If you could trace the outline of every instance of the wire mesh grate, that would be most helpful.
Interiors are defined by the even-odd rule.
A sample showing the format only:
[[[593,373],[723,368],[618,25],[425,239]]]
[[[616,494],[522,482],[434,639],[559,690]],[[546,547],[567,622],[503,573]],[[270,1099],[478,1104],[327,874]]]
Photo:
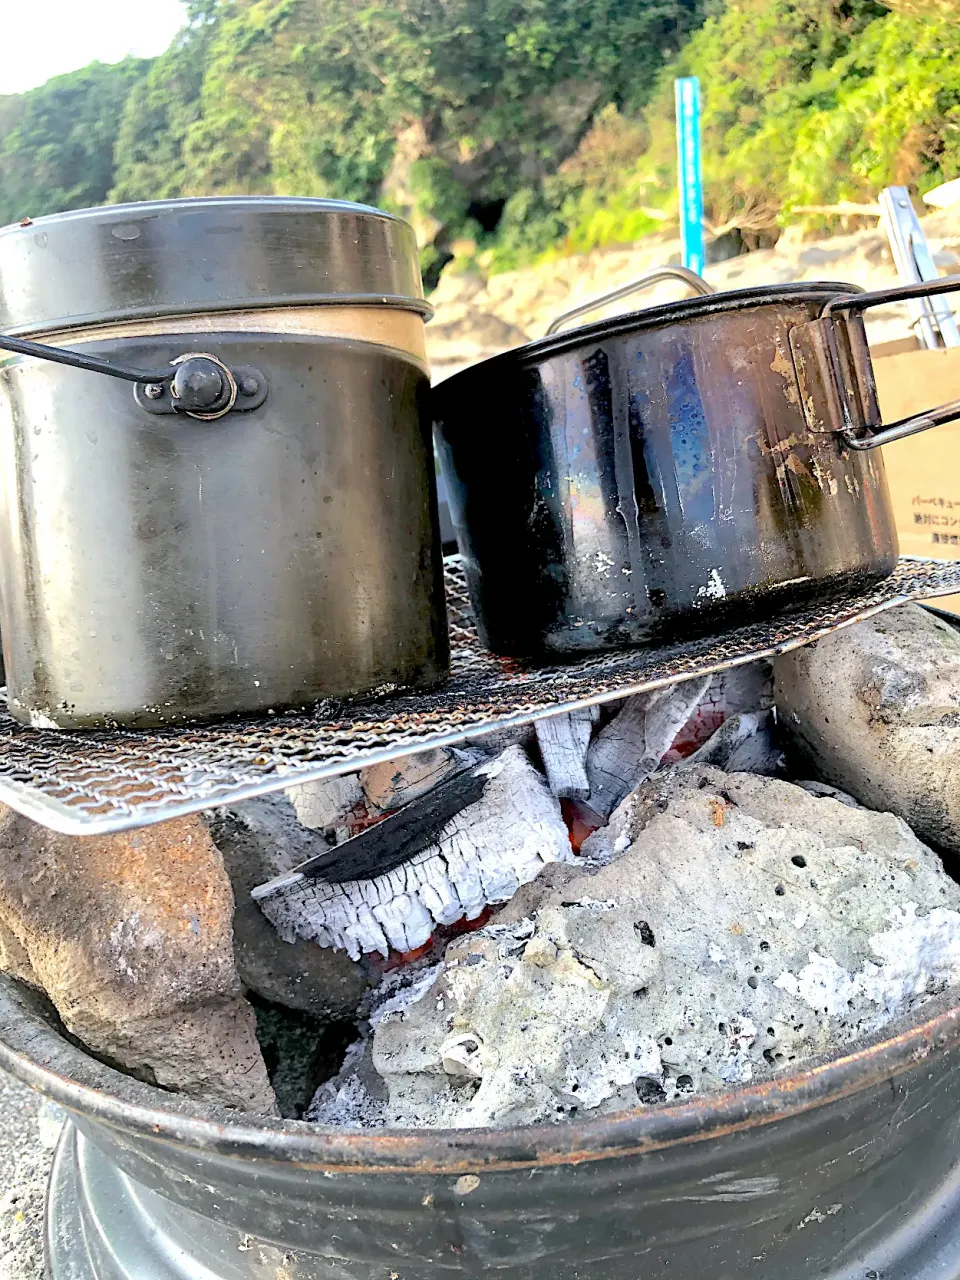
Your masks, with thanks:
[[[960,592],[960,563],[903,558],[891,577],[860,594],[815,603],[788,616],[749,623],[722,633],[664,647],[624,651],[553,666],[527,666],[494,657],[482,648],[473,625],[461,565],[455,556],[447,562],[447,588],[452,644],[452,679],[434,693],[397,695],[365,703],[322,703],[305,710],[199,727],[150,731],[51,732],[19,726],[0,703],[0,800],[44,825],[69,834],[95,834],[133,828],[282,789],[289,784],[334,775],[435,746],[454,743],[580,706],[607,701],[793,648],[904,601]]]

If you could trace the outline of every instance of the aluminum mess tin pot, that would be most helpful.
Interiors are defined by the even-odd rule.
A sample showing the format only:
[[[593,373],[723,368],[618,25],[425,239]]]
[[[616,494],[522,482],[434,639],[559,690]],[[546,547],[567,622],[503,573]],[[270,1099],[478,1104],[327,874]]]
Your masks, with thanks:
[[[575,655],[692,634],[789,607],[817,594],[858,589],[891,573],[899,553],[878,444],[960,416],[960,402],[886,428],[881,425],[863,319],[868,306],[960,287],[960,277],[868,295],[844,284],[813,283],[712,294],[656,307],[539,340],[455,374],[434,389],[432,403],[439,455],[481,634],[494,653],[521,658]],[[647,278],[589,307],[650,282]]]
[[[16,718],[39,727],[148,726],[194,721],[443,681],[448,653],[423,327],[426,314],[414,235],[404,222],[365,206],[311,199],[231,198],[168,201],[93,209],[45,218],[0,233],[0,347],[17,347],[0,368],[0,561],[3,641],[10,707]],[[83,369],[50,362],[60,360],[82,357]]]
[[[47,1200],[46,1247],[49,1280],[419,1280],[494,1276],[501,1280],[908,1280],[945,1280],[960,1272],[960,1186],[956,1156],[960,1130],[960,1016],[954,991],[935,997],[904,1022],[830,1060],[807,1062],[725,1093],[553,1125],[452,1131],[335,1129],[235,1115],[122,1076],[65,1038],[41,1013],[42,998],[0,975],[0,1066],[70,1109],[56,1159]]]

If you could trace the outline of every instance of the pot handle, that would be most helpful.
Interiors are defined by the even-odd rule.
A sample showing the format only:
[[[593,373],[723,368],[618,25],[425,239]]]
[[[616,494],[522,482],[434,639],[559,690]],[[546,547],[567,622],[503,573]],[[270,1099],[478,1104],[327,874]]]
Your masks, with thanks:
[[[152,371],[133,368],[112,360],[106,360],[69,349],[51,346],[0,334],[0,350],[48,361],[134,383],[134,396],[140,407],[153,414],[181,413],[192,418],[208,421],[216,420],[231,411],[257,408],[264,402],[268,389],[266,380],[258,370],[246,367],[231,369],[215,355],[207,352],[191,352],[172,361],[167,369]]]
[[[690,270],[680,266],[672,265],[659,268],[623,286],[583,303],[556,317],[547,328],[544,336],[551,336],[569,321],[636,292],[644,290],[664,280],[671,279],[678,279],[687,284],[697,295],[704,296],[712,294],[716,291],[702,277]]]
[[[960,418],[960,399],[886,425],[882,422],[862,314],[870,308],[906,300],[960,290],[960,274],[856,295],[845,295],[832,299],[823,307],[819,319],[790,329],[790,341],[807,421],[813,431],[837,431],[852,450],[866,451]],[[856,379],[856,387],[848,386],[840,353],[840,341],[844,342]]]

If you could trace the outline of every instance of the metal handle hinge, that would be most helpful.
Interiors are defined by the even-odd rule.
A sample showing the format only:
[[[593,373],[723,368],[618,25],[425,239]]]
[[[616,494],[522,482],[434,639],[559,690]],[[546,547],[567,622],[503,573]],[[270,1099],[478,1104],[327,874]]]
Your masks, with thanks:
[[[203,421],[214,421],[232,411],[249,411],[262,405],[268,393],[268,384],[262,373],[250,366],[229,367],[215,355],[205,352],[192,352],[178,357],[165,369],[157,371],[138,369],[70,350],[0,334],[0,349],[116,378],[134,383],[134,397],[141,408],[154,415],[179,413]]]
[[[871,308],[901,301],[912,301],[960,290],[960,276],[952,276],[870,292],[837,296],[823,307],[819,318],[790,327],[789,340],[801,405],[808,428],[815,433],[837,433],[851,450],[867,451],[945,423],[960,419],[960,401],[953,401],[888,424],[882,421],[862,313]]]

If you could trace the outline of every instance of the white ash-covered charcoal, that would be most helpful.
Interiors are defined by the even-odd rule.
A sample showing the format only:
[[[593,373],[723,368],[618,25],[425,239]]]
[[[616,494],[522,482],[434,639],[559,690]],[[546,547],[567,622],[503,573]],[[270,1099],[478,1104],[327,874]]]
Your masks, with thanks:
[[[519,725],[511,725],[471,736],[470,747],[489,757],[498,756],[510,746],[519,746],[531,753],[536,747],[536,734],[534,725],[530,723]]]
[[[772,670],[768,662],[758,661],[693,681],[629,698],[617,705],[612,718],[591,743],[591,733],[600,716],[599,708],[590,708],[536,722],[538,743],[552,792],[560,798],[586,802],[578,812],[591,830],[614,809],[621,799],[655,769],[683,761],[699,748],[705,751],[702,761],[728,768],[773,773],[780,767],[772,711]],[[725,734],[719,731],[730,719],[737,721]]]
[[[901,815],[921,837],[953,852],[960,852],[960,633],[919,605],[907,604],[834,633],[812,645],[778,657],[774,662],[779,723],[808,775],[836,785],[872,809],[889,809]]]
[[[755,714],[770,710],[773,706],[773,678],[771,662],[765,660],[757,660],[716,673],[687,722],[679,731],[673,743],[663,758],[662,765],[674,764],[688,758],[711,739],[723,724],[733,717],[743,714]]]
[[[591,744],[586,757],[586,772],[590,788],[587,801],[591,810],[601,817],[607,817],[629,792],[656,770],[680,730],[700,703],[710,685],[712,677],[704,676],[633,696],[625,701],[618,713],[600,732]]]
[[[359,773],[350,773],[332,777],[294,784],[285,789],[284,794],[294,808],[298,820],[306,827],[344,840],[350,832],[352,815],[365,806],[365,798]]]
[[[558,798],[586,799],[590,791],[590,782],[586,772],[586,757],[594,726],[599,716],[598,707],[587,707],[536,720],[535,729],[541,757],[551,791]]]
[[[330,843],[339,844],[378,821],[383,815],[400,807],[425,794],[447,777],[484,757],[485,752],[472,747],[465,750],[451,749],[434,749],[365,768],[360,771],[291,785],[283,791],[302,825],[325,836]]]
[[[420,797],[455,771],[462,768],[464,759],[469,758],[471,763],[479,753],[466,753],[452,749],[438,748],[361,769],[359,777],[360,785],[367,802],[375,811],[384,812],[396,809]]]
[[[572,858],[568,834],[556,800],[521,748],[511,746],[499,757],[471,771],[483,783],[479,797],[446,820],[430,841],[406,858],[402,845],[393,850],[393,866],[383,873],[355,879],[291,878],[266,896],[258,889],[259,906],[283,938],[310,938],[324,947],[344,948],[355,959],[365,952],[414,951],[427,943],[436,926],[476,919],[487,905],[506,902],[520,886],[535,877],[546,864]]]
[[[336,1082],[360,1117],[360,1097],[379,1121],[402,1126],[478,1126],[555,1121],[732,1087],[841,1047],[874,1031],[960,979],[960,889],[900,818],[821,798],[780,780],[695,767],[656,774],[616,812],[610,833],[623,852],[605,865],[556,865],[525,887],[483,930],[452,942],[441,965],[399,1010],[382,1009],[363,1059],[368,1075]],[[370,1098],[370,1066],[387,1087],[386,1100]]]
[[[725,720],[719,729],[685,762],[685,766],[698,765],[712,765],[728,772],[747,772],[767,776],[775,776],[783,771],[784,757],[776,731],[775,718],[771,709],[737,714]]]

